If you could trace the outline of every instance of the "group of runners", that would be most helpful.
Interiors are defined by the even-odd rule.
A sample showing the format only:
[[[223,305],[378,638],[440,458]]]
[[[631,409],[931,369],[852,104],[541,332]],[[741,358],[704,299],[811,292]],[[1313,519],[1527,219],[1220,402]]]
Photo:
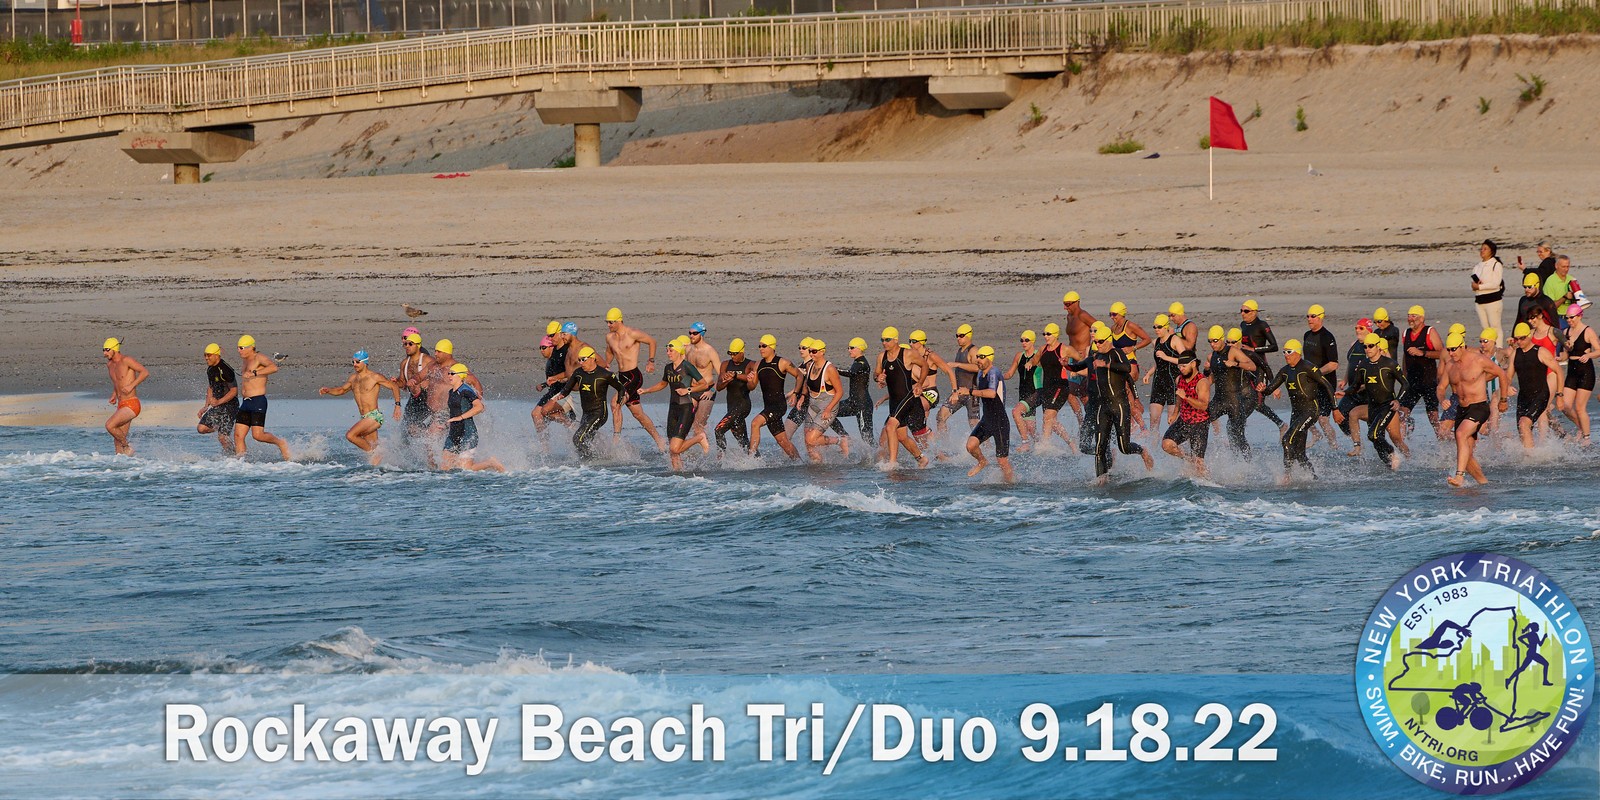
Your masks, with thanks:
[[[1130,319],[1125,303],[1112,303],[1103,322],[1085,309],[1077,292],[1063,295],[1064,323],[1022,332],[1008,360],[991,345],[978,346],[970,323],[958,326],[948,359],[934,351],[924,330],[882,329],[877,353],[862,337],[850,340],[840,364],[830,362],[827,342],[807,336],[793,359],[783,357],[772,334],[757,337],[754,353],[737,337],[720,353],[699,321],[668,343],[656,382],[659,340],[625,323],[620,308],[607,311],[605,340],[592,345],[579,338],[576,321],[551,321],[538,345],[546,365],[532,419],[537,438],[546,444],[551,425],[567,427],[579,457],[592,459],[607,421],[617,438],[630,415],[679,469],[688,450],[736,447],[759,456],[764,432],[792,460],[803,446],[812,462],[834,447],[848,459],[854,435],[890,470],[899,464],[901,450],[920,467],[953,454],[936,452],[952,416],[964,412],[971,427],[966,445],[975,477],[994,459],[1006,480],[1012,480],[1012,428],[1019,434],[1018,451],[1049,448],[1056,436],[1094,459],[1097,480],[1104,481],[1117,454],[1136,456],[1151,470],[1153,444],[1203,476],[1212,431],[1224,432],[1233,451],[1250,453],[1245,422],[1258,413],[1279,427],[1285,482],[1315,471],[1306,451],[1319,437],[1356,457],[1367,441],[1387,468],[1398,469],[1420,404],[1435,436],[1454,441],[1458,461],[1448,483],[1487,482],[1474,454],[1480,433],[1496,430],[1515,396],[1515,431],[1526,448],[1547,434],[1575,435],[1552,423],[1552,409],[1564,413],[1585,445],[1599,338],[1583,319],[1585,303],[1567,302],[1560,323],[1536,310],[1517,321],[1507,340],[1493,327],[1471,336],[1462,324],[1435,330],[1421,305],[1409,308],[1402,328],[1383,307],[1353,323],[1354,343],[1342,353],[1321,304],[1307,308],[1305,333],[1280,344],[1255,299],[1241,303],[1238,324],[1205,330],[1175,301],[1146,328]],[[403,355],[392,378],[372,368],[367,350],[354,352],[349,378],[321,395],[353,394],[359,416],[345,437],[377,463],[381,392],[390,391],[403,442],[425,441],[430,464],[445,469],[504,470],[498,460],[478,457],[475,417],[484,412],[483,386],[446,338],[426,349],[418,328],[401,332]],[[225,451],[242,457],[249,439],[275,445],[288,460],[288,444],[265,430],[267,379],[280,368],[246,335],[238,339],[239,371],[224,361],[218,344],[206,345],[207,387],[196,430],[215,434]],[[112,338],[104,343],[116,410],[106,425],[119,453],[131,453],[126,432],[140,410],[136,389],[150,374]],[[643,395],[669,392],[664,433],[645,412]],[[1288,395],[1288,420],[1278,415],[1265,401]],[[888,406],[882,430],[874,428],[875,408]],[[1066,408],[1078,422],[1070,435],[1060,416]],[[726,413],[710,421],[719,394]]]

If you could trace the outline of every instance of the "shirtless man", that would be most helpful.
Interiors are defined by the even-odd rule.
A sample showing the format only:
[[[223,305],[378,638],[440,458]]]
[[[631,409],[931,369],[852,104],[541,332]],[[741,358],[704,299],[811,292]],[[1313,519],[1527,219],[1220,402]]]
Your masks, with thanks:
[[[241,359],[241,367],[237,374],[240,380],[241,405],[234,426],[234,455],[242,459],[246,453],[246,434],[250,435],[257,441],[277,446],[284,461],[291,460],[290,450],[284,440],[264,430],[268,404],[266,393],[269,376],[280,369],[277,364],[257,351],[255,338],[247,333],[238,340],[238,349]]]
[[[1098,321],[1082,307],[1080,295],[1075,291],[1068,291],[1063,298],[1063,308],[1068,313],[1061,340],[1075,354],[1088,354],[1092,352],[1091,339],[1092,326]],[[1067,399],[1082,429],[1085,423],[1085,404],[1088,398],[1088,378],[1086,374],[1075,374],[1069,378]],[[1087,424],[1093,425],[1095,420],[1089,419]]]
[[[133,449],[127,440],[132,421],[141,413],[141,405],[136,393],[136,387],[150,376],[149,371],[138,361],[121,353],[121,341],[115,338],[107,338],[102,345],[113,390],[108,403],[116,408],[105,424],[105,429],[112,438],[116,454],[132,456]]]
[[[1447,390],[1454,391],[1460,402],[1454,433],[1457,457],[1457,470],[1447,481],[1452,487],[1463,487],[1465,476],[1469,475],[1479,484],[1488,483],[1474,455],[1479,432],[1492,415],[1488,392],[1488,381],[1493,379],[1498,381],[1498,414],[1507,410],[1510,380],[1503,369],[1491,358],[1466,347],[1465,336],[1451,333],[1445,343],[1445,357],[1440,363],[1440,381],[1436,390],[1438,399],[1443,400]]]
[[[1199,333],[1198,325],[1188,318],[1183,303],[1175,301],[1169,305],[1168,313],[1175,334],[1181,337],[1188,351],[1197,352],[1197,345]]]
[[[458,363],[453,354],[453,342],[448,339],[441,339],[436,342],[433,357],[435,364],[448,375],[451,367]],[[483,388],[476,376],[469,371],[464,379],[480,397],[483,393]]]
[[[394,381],[409,391],[410,397],[403,411],[402,441],[409,441],[411,437],[424,435],[430,428],[429,369],[434,367],[433,359],[423,346],[420,332],[413,328],[408,328],[402,335],[403,358]]]
[[[638,363],[638,350],[641,345],[648,347],[648,357],[644,370],[651,372],[655,370],[656,339],[643,332],[624,324],[622,311],[614,306],[606,314],[607,327],[605,357],[614,362],[616,372],[622,381],[622,388],[613,401],[614,413],[613,437],[619,440],[621,435],[622,419],[618,406],[625,403],[632,415],[653,439],[659,451],[665,452],[666,444],[653,423],[643,410],[640,403],[640,391],[643,387],[643,376]]]
[[[711,381],[710,389],[702,393],[696,402],[692,431],[695,436],[704,437],[706,433],[706,426],[713,409],[720,380],[721,359],[715,347],[705,340],[707,329],[703,322],[695,321],[689,328],[688,339],[691,346],[686,358],[701,374],[709,377]]]
[[[377,408],[381,388],[389,388],[394,396],[394,409],[397,416],[403,413],[399,384],[368,368],[369,356],[366,350],[358,350],[352,356],[352,374],[343,385],[336,388],[321,387],[318,395],[340,396],[353,391],[360,418],[346,431],[345,438],[362,450],[371,454],[369,463],[375,466],[380,463],[380,456],[376,451],[379,430],[385,421],[385,417]]]

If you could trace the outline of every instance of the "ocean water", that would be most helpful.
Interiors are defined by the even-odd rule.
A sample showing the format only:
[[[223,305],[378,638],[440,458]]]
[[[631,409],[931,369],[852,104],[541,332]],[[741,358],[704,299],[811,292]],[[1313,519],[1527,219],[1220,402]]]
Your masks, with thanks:
[[[1279,487],[1275,428],[1254,425],[1255,458],[1238,461],[1214,445],[1210,480],[1190,480],[1164,455],[1150,477],[1133,457],[1121,457],[1108,487],[1091,487],[1092,461],[1069,451],[1017,457],[1018,484],[966,477],[967,458],[888,473],[861,462],[790,465],[770,446],[761,460],[689,458],[689,472],[673,475],[630,419],[624,445],[600,464],[580,464],[558,431],[548,451],[534,444],[524,405],[496,403],[484,421],[484,451],[508,463],[508,474],[430,472],[383,433],[392,463],[374,469],[341,436],[350,406],[329,401],[274,402],[273,430],[288,438],[299,459],[286,465],[257,443],[244,462],[222,458],[213,438],[175,427],[135,426],[136,458],[113,456],[103,430],[68,427],[0,427],[0,673],[93,675],[135,684],[0,684],[12,724],[88,695],[106,711],[84,723],[106,735],[139,725],[128,701],[170,690],[136,682],[171,673],[291,681],[252,689],[255,699],[277,707],[305,694],[371,691],[378,677],[427,681],[426,704],[470,694],[468,709],[512,704],[505,681],[553,682],[572,701],[646,710],[699,694],[732,707],[757,685],[796,704],[902,693],[976,713],[1042,691],[1088,698],[1082,675],[1149,676],[1148,691],[1202,697],[1192,675],[1304,676],[1262,690],[1302,694],[1298,724],[1281,723],[1280,743],[1300,765],[1279,764],[1275,796],[1331,796],[1299,784],[1325,770],[1354,769],[1350,796],[1420,796],[1366,738],[1348,681],[1361,626],[1381,592],[1407,569],[1445,553],[1478,549],[1515,555],[1549,573],[1591,615],[1600,596],[1600,460],[1593,451],[1556,442],[1530,455],[1492,442],[1483,449],[1491,486],[1462,492],[1443,486],[1454,452],[1422,439],[1400,473],[1318,446],[1318,480]],[[602,765],[550,774],[549,795],[746,795],[759,780],[777,797],[949,793],[983,796],[1073,795],[1035,770],[977,767],[935,773],[866,763],[846,782],[827,783],[730,767],[701,774],[681,765],[652,771]],[[491,794],[527,790],[527,773],[509,763],[490,779],[392,769],[328,792],[331,772],[296,768],[242,783],[213,766],[176,781],[148,764],[154,732],[121,750],[89,734],[67,744],[87,769],[66,794],[248,794],[266,784],[285,794]],[[37,794],[56,788],[43,755],[64,739],[20,734],[0,738],[0,761]],[[1600,792],[1592,746],[1534,785],[1532,796],[1558,797],[1578,785]],[[1089,775],[1073,796],[1140,796],[1152,774],[1111,770]],[[1194,796],[1240,797],[1233,773],[1217,772],[1219,784]],[[1219,676],[1216,692],[1247,693]],[[315,690],[294,680],[335,680]]]

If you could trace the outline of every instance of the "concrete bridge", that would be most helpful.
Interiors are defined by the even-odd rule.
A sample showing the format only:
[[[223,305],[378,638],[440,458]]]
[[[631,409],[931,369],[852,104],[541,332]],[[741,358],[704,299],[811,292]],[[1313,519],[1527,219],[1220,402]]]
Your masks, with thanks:
[[[0,150],[111,135],[138,162],[175,164],[174,182],[199,182],[199,164],[233,161],[253,146],[253,123],[529,92],[544,123],[574,125],[577,166],[599,165],[600,124],[635,120],[644,87],[926,77],[931,95],[952,110],[1000,109],[1016,97],[1023,79],[1061,73],[1075,55],[1109,44],[1135,49],[1184,26],[1265,27],[1333,17],[1430,21],[1453,16],[1491,16],[1543,0],[1155,0],[1135,3],[1068,3],[695,20],[538,25],[181,65],[115,67],[0,83]]]

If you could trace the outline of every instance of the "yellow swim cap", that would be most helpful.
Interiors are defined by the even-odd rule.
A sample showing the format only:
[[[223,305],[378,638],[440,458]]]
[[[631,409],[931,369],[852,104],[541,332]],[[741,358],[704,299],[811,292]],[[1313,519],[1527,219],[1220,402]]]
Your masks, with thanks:
[[[1301,342],[1296,339],[1290,339],[1284,344],[1283,349],[1287,352],[1293,352],[1299,354],[1303,353],[1303,347]]]
[[[247,334],[240,337],[237,343],[237,347],[242,348],[248,347],[253,348],[256,346],[256,341],[253,336]]]
[[[686,339],[682,337],[679,337],[672,340],[668,343],[668,348],[683,353],[687,352],[688,343]]]
[[[1446,349],[1457,349],[1465,346],[1465,337],[1463,333],[1450,333],[1446,341]]]
[[[1246,299],[1241,308],[1252,311],[1259,311],[1259,305],[1257,301],[1253,299]]]
[[[1537,287],[1541,283],[1537,274],[1529,273],[1531,274],[1526,275],[1523,281],[1523,287]]]
[[[1480,334],[1480,339],[1498,342],[1499,337],[1498,330],[1494,328],[1484,328]]]
[[[1531,327],[1525,322],[1523,323],[1517,323],[1513,330],[1513,338],[1523,338],[1531,335]]]
[[[1036,333],[1032,330],[1026,330],[1021,333],[1020,340],[1025,341],[1036,341]]]
[[[799,345],[800,349],[809,349],[814,346],[814,339],[808,336],[807,337],[803,337]]]
[[[1174,302],[1169,305],[1168,312],[1171,315],[1181,315],[1185,313],[1185,306],[1180,302]]]
[[[1389,311],[1381,306],[1374,311],[1372,319],[1375,321],[1388,321],[1390,318]]]
[[[463,363],[457,363],[450,366],[449,373],[452,375],[466,376],[470,371],[468,366]]]
[[[731,354],[745,352],[745,341],[741,338],[733,338],[728,347],[727,352]]]
[[[1388,353],[1390,350],[1390,345],[1388,339],[1385,338],[1380,341],[1379,346],[1384,353]]]
[[[980,358],[993,359],[995,352],[992,346],[985,345],[979,348],[976,355]]]
[[[619,322],[623,320],[623,315],[621,309],[614,306],[613,308],[609,309],[606,315],[606,322],[618,321]]]
[[[1127,306],[1122,301],[1117,301],[1110,306],[1109,313],[1115,315],[1126,316],[1127,310]]]
[[[813,339],[811,346],[811,349],[819,351],[826,351],[826,344],[823,340],[817,339]]]
[[[596,352],[592,347],[586,346],[579,350],[578,357],[580,360],[596,357]]]
[[[557,320],[552,320],[547,324],[546,331],[546,335],[554,335],[560,332],[562,326],[562,322]]]
[[[884,328],[881,333],[881,338],[886,339],[896,339],[900,336],[897,328],[890,326]]]
[[[850,340],[847,347],[865,350],[867,346],[866,341],[860,337],[855,337]]]
[[[1408,309],[1407,316],[1425,316],[1425,311],[1423,306],[1419,305],[1414,305]]]
[[[1379,346],[1383,344],[1384,340],[1381,336],[1375,333],[1369,333],[1363,340],[1363,344],[1367,346]]]
[[[453,355],[453,342],[448,339],[441,339],[436,342],[434,350],[437,352]]]
[[[1063,303],[1074,303],[1080,301],[1080,295],[1075,291],[1068,291],[1063,297]]]
[[[1154,326],[1158,328],[1170,327],[1170,319],[1167,314],[1158,314],[1154,320]]]
[[[761,337],[759,341],[760,345],[770,347],[776,347],[777,341],[775,337],[769,333]]]
[[[216,343],[211,343],[206,346],[203,351],[205,355],[213,355],[211,354],[221,355],[221,350],[220,345]]]
[[[912,343],[925,343],[927,339],[927,334],[921,330],[915,330],[910,334],[909,341]]]
[[[1307,315],[1313,317],[1325,317],[1325,308],[1319,304],[1313,304],[1308,308]]]
[[[1224,329],[1219,325],[1213,325],[1208,331],[1208,340],[1222,340],[1225,334]]]
[[[1112,338],[1112,333],[1109,328],[1103,327],[1092,328],[1093,340],[1097,342],[1107,341]]]
[[[1447,333],[1454,334],[1460,334],[1464,336],[1467,330],[1465,325],[1461,323],[1455,323],[1450,326]]]
[[[420,334],[409,334],[404,337],[405,342],[416,344],[421,344],[422,340]]]
[[[1058,324],[1054,323],[1050,323],[1045,326],[1044,331],[1044,335],[1054,335],[1059,336],[1060,332],[1060,328]]]
[[[1227,342],[1237,342],[1242,341],[1242,332],[1240,328],[1235,327],[1229,329],[1227,333]]]
[[[107,338],[103,343],[102,349],[104,350],[109,349],[115,352],[120,352],[120,340],[114,338]]]
[[[970,336],[973,332],[973,327],[969,324],[962,324],[956,331],[957,336]]]

